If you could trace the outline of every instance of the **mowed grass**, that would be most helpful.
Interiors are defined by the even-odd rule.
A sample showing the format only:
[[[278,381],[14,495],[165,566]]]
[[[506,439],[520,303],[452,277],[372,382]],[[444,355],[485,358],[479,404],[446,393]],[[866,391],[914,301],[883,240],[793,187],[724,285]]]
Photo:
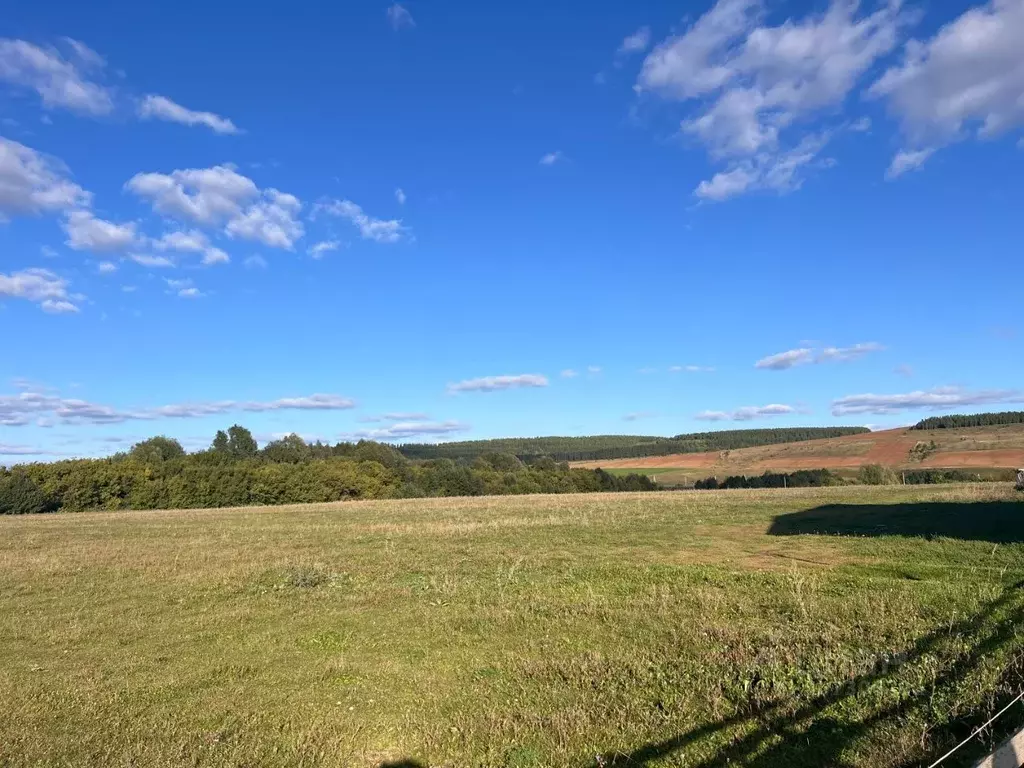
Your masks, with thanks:
[[[950,487],[876,487],[384,501],[250,509],[79,514],[0,519],[0,765],[376,766],[405,759],[427,766],[904,766],[924,764],[963,737],[1021,689],[1024,620],[1024,505],[1007,484]],[[986,742],[1020,723],[1023,710],[1015,707]],[[944,765],[961,765],[985,746],[978,743]]]

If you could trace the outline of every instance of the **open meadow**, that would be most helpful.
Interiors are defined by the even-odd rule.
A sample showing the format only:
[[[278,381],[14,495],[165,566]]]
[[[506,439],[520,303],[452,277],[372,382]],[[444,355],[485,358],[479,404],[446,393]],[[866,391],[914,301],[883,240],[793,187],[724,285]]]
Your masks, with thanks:
[[[603,766],[906,766],[927,764],[1015,696],[1024,680],[1024,500],[1006,483],[976,485],[831,488],[418,499],[257,508],[35,515],[0,519],[0,765],[46,765]],[[1024,716],[1019,703],[984,737],[943,765],[965,765]]]

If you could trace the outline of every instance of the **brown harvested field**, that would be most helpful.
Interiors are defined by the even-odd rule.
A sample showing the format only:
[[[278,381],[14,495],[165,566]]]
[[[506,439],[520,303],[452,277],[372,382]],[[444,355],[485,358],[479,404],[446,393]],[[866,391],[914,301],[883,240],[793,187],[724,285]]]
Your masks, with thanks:
[[[650,469],[659,468],[698,469],[727,474],[759,473],[768,470],[789,471],[801,469],[856,469],[866,464],[880,464],[902,468],[1012,468],[1024,466],[1024,424],[922,431],[902,428],[841,437],[725,451],[574,463],[578,467],[627,468]],[[911,452],[920,444],[927,446],[934,442],[936,448],[919,460]]]

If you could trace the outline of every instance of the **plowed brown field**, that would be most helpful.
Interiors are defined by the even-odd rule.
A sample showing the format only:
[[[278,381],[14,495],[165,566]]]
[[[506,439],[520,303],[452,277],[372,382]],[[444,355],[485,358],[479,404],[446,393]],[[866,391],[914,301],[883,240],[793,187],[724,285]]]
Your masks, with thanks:
[[[903,468],[1007,468],[1024,467],[1024,425],[1000,425],[1002,426],[922,431],[902,428],[841,437],[725,451],[575,463],[579,467],[704,469],[736,474],[778,470],[787,471],[818,468],[855,469],[866,464],[878,464]],[[920,444],[927,446],[936,445],[926,450],[923,459],[911,452]]]

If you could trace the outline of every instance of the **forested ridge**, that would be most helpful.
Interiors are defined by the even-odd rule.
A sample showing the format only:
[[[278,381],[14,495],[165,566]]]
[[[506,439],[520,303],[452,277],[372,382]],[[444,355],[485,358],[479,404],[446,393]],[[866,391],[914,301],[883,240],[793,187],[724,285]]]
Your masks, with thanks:
[[[412,462],[391,446],[369,441],[331,445],[305,443],[297,434],[273,441],[260,449],[249,431],[237,425],[218,433],[209,449],[188,455],[178,441],[161,436],[144,440],[126,452],[102,459],[82,459],[21,465],[8,469],[0,468],[0,515],[102,509],[169,509],[326,502],[359,499],[651,490],[658,486],[643,475],[613,476],[600,470],[573,469],[546,456],[525,462],[510,454],[492,453],[458,461],[446,458]]]
[[[405,444],[398,447],[402,454],[411,459],[470,459],[486,453],[496,452],[513,454],[521,459],[544,455],[559,461],[592,461],[726,450],[826,438],[832,438],[869,432],[865,427],[804,427],[789,428],[729,430],[683,434],[672,437],[613,435],[578,437],[509,438],[432,444]]]
[[[1006,412],[986,413],[966,415],[960,414],[932,417],[924,419],[915,424],[911,429],[922,430],[972,427],[1003,425],[1024,423],[1024,411],[1008,411]]]

